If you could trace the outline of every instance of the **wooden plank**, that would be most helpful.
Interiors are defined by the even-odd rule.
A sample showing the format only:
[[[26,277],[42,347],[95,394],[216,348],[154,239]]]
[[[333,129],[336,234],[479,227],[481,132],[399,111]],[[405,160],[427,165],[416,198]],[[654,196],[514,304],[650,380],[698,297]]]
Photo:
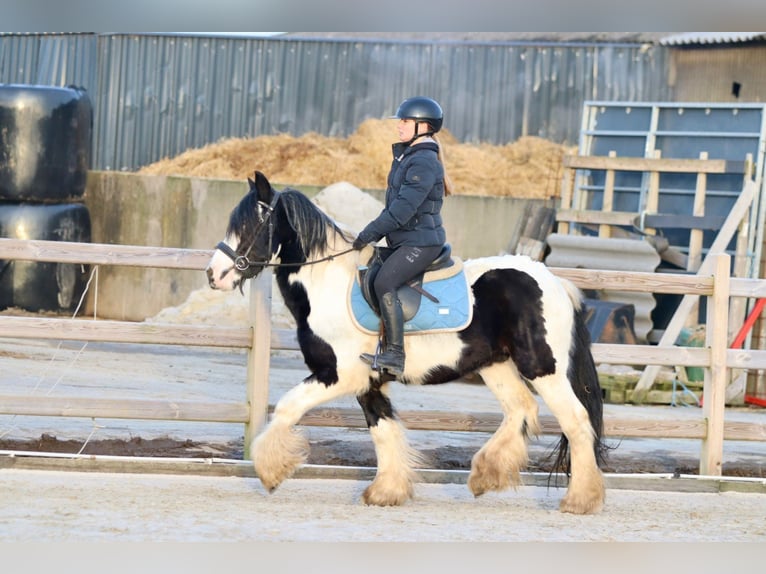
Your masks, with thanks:
[[[629,272],[610,270],[593,270],[552,267],[549,269],[557,276],[568,279],[582,289],[610,289],[645,292],[701,295],[713,295],[713,277],[700,275],[663,274],[646,272]],[[730,285],[730,290],[732,297],[743,297],[762,298],[766,297],[766,281],[758,279],[731,278]]]
[[[249,406],[245,403],[231,403],[124,399],[108,399],[73,397],[0,395],[0,414],[9,414],[33,416],[53,416],[147,420],[170,420],[186,422],[213,422],[243,424],[249,421]],[[705,420],[662,420],[616,417],[604,417],[605,436],[634,437],[656,437],[702,439],[706,436]],[[401,411],[398,416],[410,430],[434,430],[494,433],[502,421],[501,413],[474,413],[427,411]],[[340,408],[323,408],[310,410],[298,423],[306,426],[366,428],[366,422],[360,409]],[[766,441],[766,424],[742,422],[724,422],[723,435],[726,440]],[[553,416],[540,416],[541,434],[558,434],[562,431]]]
[[[702,347],[661,347],[653,345],[636,345],[614,344],[594,343],[591,348],[595,363],[616,364],[655,364],[663,366],[708,366],[710,362],[710,350]]]
[[[23,317],[1,316],[0,320],[3,336],[31,339],[91,341],[196,346],[249,348],[252,342],[252,337],[250,328],[232,327],[216,327],[208,325],[190,325],[151,323],[135,323],[106,320]]]
[[[298,351],[300,348],[298,344],[296,331],[292,329],[271,329],[271,350],[291,350]]]
[[[650,272],[629,272],[613,270],[597,270],[555,267],[549,269],[556,275],[569,280],[582,289],[609,289],[642,292],[707,295],[712,294],[713,278],[695,275],[661,274]]]
[[[728,440],[755,441],[766,441],[766,424],[762,424],[736,421],[724,421],[724,439]]]
[[[271,329],[270,322],[272,307],[272,271],[268,269],[251,281],[249,314],[252,327],[252,337],[250,349],[248,353],[247,372],[247,399],[250,406],[249,418],[245,428],[244,445],[244,457],[250,459],[250,445],[253,439],[260,431],[267,422],[269,385],[271,338]]]
[[[702,261],[703,231],[699,228],[695,228],[690,231],[689,248],[688,247],[689,256],[687,264],[687,270],[696,272]],[[705,205],[707,182],[707,174],[700,172],[697,176],[692,212],[694,216],[703,216],[705,212]],[[708,160],[708,152],[700,152],[700,160]]]
[[[709,349],[697,347],[661,347],[653,345],[633,345],[594,343],[591,348],[596,363],[615,364],[647,364],[654,363],[665,366],[708,366],[710,362],[710,353]],[[766,351],[734,349],[727,349],[727,366],[731,368],[752,369],[766,369]],[[283,330],[281,331],[272,331],[272,337],[277,333],[282,333],[284,342],[289,340],[291,344],[281,346],[280,349],[297,351],[299,349],[294,332]]]
[[[731,259],[729,255],[718,255],[715,260],[716,265],[713,272],[715,279],[713,296],[707,307],[707,316],[706,345],[711,349],[711,362],[709,370],[705,368],[703,414],[707,428],[706,436],[703,440],[700,461],[700,475],[722,476],[723,462],[723,455],[725,396],[727,378],[726,355],[728,340],[729,283]]]
[[[563,159],[563,167],[573,169],[608,170],[642,172],[697,173],[719,174],[728,173],[745,173],[745,162],[716,159],[711,160],[687,159],[641,158],[625,157],[611,158],[602,156],[565,155]]]
[[[130,246],[107,244],[70,242],[42,240],[27,240],[0,238],[0,259],[45,261],[50,262],[165,268],[196,270],[204,270],[213,254],[214,250],[198,250],[174,248]]]
[[[103,472],[107,473],[188,475],[243,478],[257,478],[252,463],[245,460],[210,458],[191,459],[187,458],[138,457],[100,455],[47,453],[27,451],[0,451],[0,469],[76,472]],[[629,474],[605,473],[604,478],[605,487],[610,490],[622,490],[664,491],[686,493],[702,492],[711,493],[728,492],[751,493],[766,493],[766,484],[757,479],[743,479],[739,477],[700,477],[696,475],[648,474]],[[295,470],[294,478],[307,479],[337,479],[367,482],[373,480],[378,470],[374,467],[306,464]],[[469,470],[420,468],[415,470],[415,480],[420,483],[433,484],[466,484],[469,476]],[[538,472],[519,472],[522,485],[548,487],[557,480],[566,481],[561,475]]]
[[[706,436],[707,428],[705,421],[702,417],[695,420],[676,420],[630,417],[604,417],[604,436],[642,438],[660,437],[669,438],[702,439]],[[492,433],[498,428],[503,418],[502,414],[482,412],[476,413],[450,412],[422,410],[424,411],[400,411],[398,415],[403,424],[410,430],[436,430]],[[313,409],[304,415],[299,424],[309,426],[363,428],[367,427],[364,417],[360,409],[338,408]],[[726,422],[723,426],[723,435],[727,440],[766,441],[766,424],[742,422]],[[544,415],[539,417],[542,435],[556,435],[562,432],[554,416]]]
[[[730,212],[724,225],[711,246],[709,251],[699,268],[698,275],[710,275],[714,269],[715,257],[725,252],[727,245],[731,240],[742,219],[747,213],[752,203],[756,193],[756,185],[752,180],[748,180]],[[700,295],[692,294],[685,294],[666,328],[659,342],[659,346],[672,346],[675,342],[686,321],[689,312],[698,301]],[[651,387],[659,371],[659,366],[650,364],[645,367],[634,391],[634,400],[640,402],[643,393]]]
[[[730,287],[731,296],[733,297],[766,298],[766,282],[762,279],[741,278],[733,277],[730,281]]]
[[[534,205],[526,204],[524,217],[525,223],[515,248],[511,250],[514,254],[526,255],[536,260],[542,260],[544,255],[545,245],[545,241],[555,226],[555,217],[556,211],[554,208],[542,205]]]
[[[660,172],[656,171],[649,171],[648,176],[649,182],[647,194],[641,210],[642,215],[639,219],[639,223],[638,228],[645,233],[649,235],[656,235],[656,230],[646,224],[644,215],[655,214],[659,212],[659,188]],[[661,150],[654,150],[653,154],[655,159],[660,159]]]
[[[561,197],[559,207],[562,210],[571,210],[574,191],[575,181],[575,171],[572,169],[565,169],[561,187]],[[568,224],[563,222],[558,222],[557,231],[562,234],[568,234],[570,230]]]
[[[744,217],[739,226],[736,240],[733,270],[733,277],[748,277],[750,267],[749,262],[748,245],[751,234],[751,220],[753,215],[751,211],[750,217]],[[748,306],[748,302],[745,298],[733,297],[730,302],[729,341],[733,340],[740,327],[745,321]],[[746,156],[746,174],[743,179],[745,183],[752,173],[753,157],[749,152]],[[747,373],[731,372],[730,379],[734,381],[741,376],[747,377]]]
[[[559,222],[607,225],[614,225],[631,226],[635,224],[638,216],[636,212],[625,212],[619,211],[607,212],[592,210],[561,209],[556,211],[556,220]]]
[[[602,209],[603,212],[612,212],[614,205],[614,195],[615,173],[614,169],[608,169],[606,172],[603,194]],[[599,225],[598,236],[606,238],[611,237],[610,226],[606,225]],[[608,155],[609,158],[615,158],[617,154],[613,149]]]
[[[152,400],[121,398],[117,399],[105,399],[89,397],[23,396],[0,395],[0,414],[97,418],[207,422],[246,423],[248,419],[249,408],[246,403],[236,403],[163,400]]]

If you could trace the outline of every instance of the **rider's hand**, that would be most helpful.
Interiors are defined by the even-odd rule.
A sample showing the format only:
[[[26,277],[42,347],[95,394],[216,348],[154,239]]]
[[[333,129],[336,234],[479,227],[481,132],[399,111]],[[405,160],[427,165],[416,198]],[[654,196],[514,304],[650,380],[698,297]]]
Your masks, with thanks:
[[[358,236],[354,241],[352,247],[355,250],[360,250],[364,248],[367,244],[368,243],[364,241]]]

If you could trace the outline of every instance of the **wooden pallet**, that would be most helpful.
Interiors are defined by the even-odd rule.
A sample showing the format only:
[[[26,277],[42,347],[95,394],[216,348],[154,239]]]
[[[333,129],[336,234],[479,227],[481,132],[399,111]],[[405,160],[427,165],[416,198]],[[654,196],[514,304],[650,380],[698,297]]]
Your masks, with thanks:
[[[658,238],[656,246],[661,257],[677,266],[695,273],[702,262],[703,231],[720,229],[726,217],[719,214],[705,214],[705,202],[708,174],[736,173],[745,176],[752,171],[752,158],[748,156],[745,161],[733,161],[708,158],[707,152],[701,152],[698,159],[663,159],[657,149],[653,158],[617,157],[613,150],[608,156],[591,156],[569,155],[564,157],[563,165],[565,169],[562,183],[560,208],[556,215],[558,233],[570,234],[570,224],[575,223],[598,226],[598,237],[624,237],[626,233],[622,227],[634,227],[638,233],[648,236],[656,236],[659,228],[677,228],[690,230],[688,256],[669,247]],[[692,214],[688,215],[658,213],[660,177],[661,173],[692,173],[697,175]],[[635,212],[613,211],[615,187],[615,176],[616,172],[642,172],[648,174],[648,187],[645,203]],[[602,210],[585,210],[585,194],[576,194],[577,170],[594,170],[605,171]]]
[[[703,382],[684,382],[677,379],[663,379],[656,381],[643,400],[645,404],[668,405],[690,405],[697,406],[697,400],[702,396]],[[633,393],[638,382],[638,376],[632,375],[599,374],[599,380],[603,394],[605,403],[614,404],[632,404],[634,400]]]

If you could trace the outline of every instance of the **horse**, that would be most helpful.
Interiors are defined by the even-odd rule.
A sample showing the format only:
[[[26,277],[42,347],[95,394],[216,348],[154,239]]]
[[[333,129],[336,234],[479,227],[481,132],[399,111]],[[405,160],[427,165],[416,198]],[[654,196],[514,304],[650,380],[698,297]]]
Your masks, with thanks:
[[[603,439],[603,398],[591,350],[581,292],[574,284],[553,274],[543,263],[522,255],[502,255],[464,260],[463,265],[471,293],[472,316],[469,324],[458,331],[410,333],[405,337],[406,366],[398,382],[407,385],[436,385],[476,374],[494,393],[503,411],[502,423],[472,458],[467,487],[476,496],[521,485],[520,473],[528,463],[528,436],[539,434],[538,405],[532,389],[546,402],[563,431],[554,451],[554,471],[564,474],[568,487],[558,507],[561,512],[592,515],[602,510],[606,494],[601,469],[606,448]],[[362,409],[374,447],[377,463],[376,474],[361,496],[365,505],[398,506],[413,498],[418,466],[423,461],[409,443],[389,397],[391,375],[373,369],[359,358],[362,353],[375,353],[379,337],[359,329],[350,316],[348,301],[349,285],[373,253],[374,245],[355,252],[351,247],[354,235],[346,225],[333,220],[300,191],[287,187],[277,191],[263,173],[255,170],[254,179],[248,177],[249,190],[231,212],[224,238],[216,247],[206,269],[209,287],[230,292],[271,266],[283,301],[295,320],[299,347],[310,375],[290,389],[277,401],[271,417],[249,445],[255,472],[264,488],[271,493],[307,460],[309,442],[295,427],[304,414],[313,408],[340,397],[354,395]]]

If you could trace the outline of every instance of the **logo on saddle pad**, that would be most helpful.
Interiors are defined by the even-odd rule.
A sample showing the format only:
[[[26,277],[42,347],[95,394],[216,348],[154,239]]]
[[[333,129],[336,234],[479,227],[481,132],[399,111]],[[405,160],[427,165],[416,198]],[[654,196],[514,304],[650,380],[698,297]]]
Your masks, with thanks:
[[[473,302],[461,259],[453,257],[451,266],[426,272],[422,278],[400,288],[397,293],[403,307],[405,335],[425,332],[442,332],[462,330],[468,326],[472,320]],[[360,284],[360,277],[363,284],[367,281],[367,290],[375,277],[367,277],[369,269],[361,266],[350,286],[348,302],[352,319],[359,329],[370,334],[378,334],[380,330],[380,319],[378,314],[365,297],[364,291]]]

